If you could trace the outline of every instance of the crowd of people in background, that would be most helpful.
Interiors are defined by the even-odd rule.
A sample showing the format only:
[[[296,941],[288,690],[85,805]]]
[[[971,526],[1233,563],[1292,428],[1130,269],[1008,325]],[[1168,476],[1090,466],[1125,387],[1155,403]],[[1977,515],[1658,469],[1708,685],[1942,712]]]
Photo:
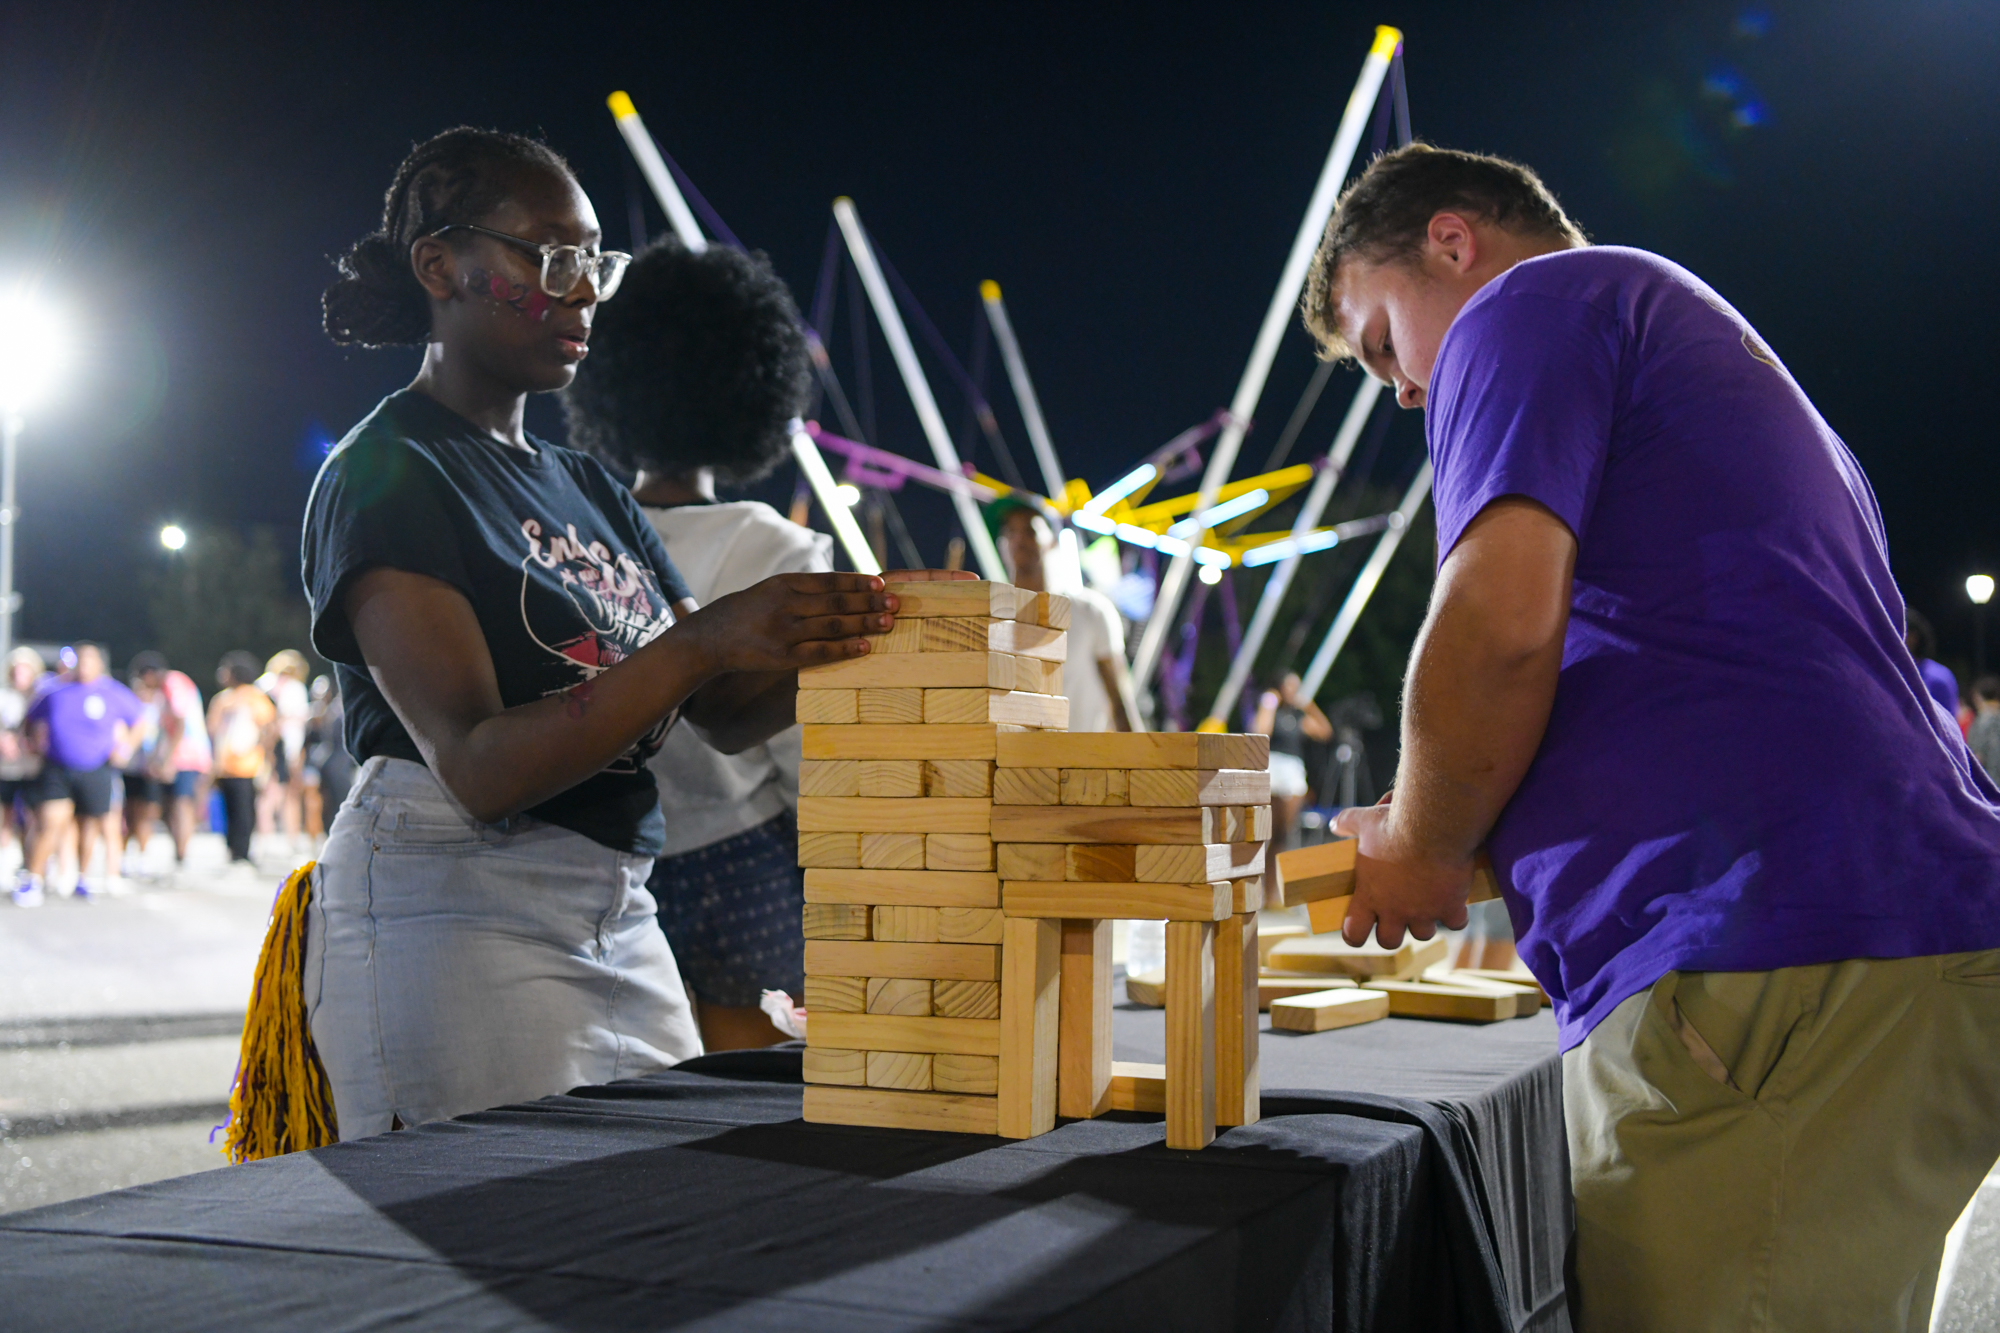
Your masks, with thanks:
[[[252,837],[263,836],[273,852],[306,853],[323,837],[325,820],[344,798],[353,767],[341,739],[341,701],[328,676],[313,680],[306,656],[288,648],[262,663],[246,651],[228,653],[217,668],[212,698],[156,650],[133,655],[122,681],[112,674],[102,645],[81,641],[61,648],[51,664],[36,647],[18,646],[7,656],[0,694],[0,857],[19,858],[10,897],[17,907],[39,907],[48,894],[89,898],[130,892],[135,880],[158,881],[186,869],[194,836],[203,829],[224,834],[231,869],[255,870]]]

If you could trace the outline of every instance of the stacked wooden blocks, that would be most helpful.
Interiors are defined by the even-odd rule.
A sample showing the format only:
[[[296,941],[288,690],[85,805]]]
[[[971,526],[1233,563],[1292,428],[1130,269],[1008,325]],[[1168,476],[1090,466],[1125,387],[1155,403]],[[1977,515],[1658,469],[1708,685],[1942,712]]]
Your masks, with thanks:
[[[1213,1139],[1217,1125],[1253,1124],[1258,1117],[1256,1042],[1257,925],[1266,841],[1271,837],[1267,737],[1201,734],[1057,734],[1002,734],[997,740],[990,826],[1009,933],[1036,925],[1060,940],[1060,1048],[1057,1097],[1062,1115],[1085,1118],[1112,1109],[1164,1111],[1170,1148],[1201,1148]],[[1111,1060],[1110,922],[1119,919],[1164,919],[1167,923],[1167,1065],[1118,1067]]]
[[[1066,726],[1068,707],[1060,689],[1069,613],[1068,599],[983,581],[891,583],[901,603],[891,632],[872,637],[872,653],[850,661],[801,671],[797,716],[804,726],[799,813],[799,862],[805,869],[806,1120],[818,1122],[1029,1136],[1054,1126],[1058,936],[1052,922],[1004,920],[991,826],[998,741]]]

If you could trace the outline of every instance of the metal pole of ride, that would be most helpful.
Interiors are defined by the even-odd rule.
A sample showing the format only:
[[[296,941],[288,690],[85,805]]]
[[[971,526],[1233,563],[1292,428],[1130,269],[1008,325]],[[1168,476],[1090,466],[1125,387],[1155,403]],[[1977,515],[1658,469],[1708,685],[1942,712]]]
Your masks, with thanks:
[[[15,533],[18,515],[16,504],[16,465],[18,438],[23,424],[19,413],[0,408],[0,663],[4,661],[15,645],[14,616],[18,599],[14,587]]]
[[[1244,638],[1203,724],[1204,729],[1227,730],[1226,719],[1235,706],[1305,553],[1295,552],[1283,560],[1266,581]],[[1295,521],[1291,534],[1294,541],[1315,530],[1377,401],[1383,385],[1371,376],[1364,375],[1322,467]]]
[[[1192,517],[1198,517],[1213,505],[1217,492],[1228,479],[1281,341],[1289,325],[1313,253],[1332,212],[1394,56],[1403,39],[1394,27],[1380,26],[1349,101],[1230,408],[1233,420],[1218,439],[1205,471]],[[1145,689],[1162,656],[1167,632],[1186,586],[1193,563],[1191,552],[1174,557],[1163,578],[1134,657],[1134,683]]]
[[[940,414],[908,334],[852,200],[844,196],[834,200],[833,210],[852,258],[940,470],[963,476],[963,466]],[[984,577],[1000,583],[1008,577],[994,542],[972,498],[955,490],[950,497]]]
[[[1303,675],[1301,688],[1304,698],[1314,698],[1347,640],[1385,570],[1430,492],[1433,478],[1431,463],[1426,459],[1396,512],[1397,521],[1384,531],[1375,550],[1357,578],[1320,647]]]
[[[1047,429],[1040,405],[1014,332],[997,282],[987,280],[981,283],[981,297],[1045,482],[1049,499],[1062,501],[1066,482]]]

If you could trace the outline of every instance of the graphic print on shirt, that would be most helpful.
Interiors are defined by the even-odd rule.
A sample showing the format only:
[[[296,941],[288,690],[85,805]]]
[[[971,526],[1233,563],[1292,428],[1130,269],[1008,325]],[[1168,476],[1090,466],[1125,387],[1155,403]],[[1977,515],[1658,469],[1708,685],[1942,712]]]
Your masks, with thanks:
[[[675,618],[653,571],[622,552],[614,553],[600,541],[583,541],[572,523],[557,533],[546,534],[542,523],[530,517],[519,524],[527,546],[522,564],[521,613],[524,630],[539,647],[571,668],[574,678],[544,693],[544,697],[585,682],[638,650],[672,625]],[[555,581],[575,612],[575,618],[564,617],[557,629],[537,625],[529,589]],[[611,771],[636,771],[659,746],[677,714],[677,709],[640,738],[634,746],[606,768]],[[582,634],[573,633],[576,619],[586,627]]]

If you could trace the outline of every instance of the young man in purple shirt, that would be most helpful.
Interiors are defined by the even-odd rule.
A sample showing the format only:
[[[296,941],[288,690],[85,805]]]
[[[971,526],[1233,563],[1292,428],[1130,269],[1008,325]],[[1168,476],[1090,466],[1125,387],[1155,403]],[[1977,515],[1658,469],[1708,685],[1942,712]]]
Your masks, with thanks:
[[[1329,356],[1353,356],[1426,416],[1438,520],[1438,583],[1409,667],[1395,802],[1342,816],[1361,853],[1347,938],[1397,941],[1463,922],[1472,856],[1486,844],[1501,876],[1523,956],[1556,1003],[1577,1214],[1575,1299],[1583,1329],[1925,1327],[1946,1231],[2000,1152],[2000,796],[1931,699],[1908,649],[1879,510],[1860,468],[1771,350],[1725,301],[1683,268],[1637,249],[1591,248],[1530,170],[1417,143],[1376,161],[1343,198],[1312,267],[1304,315]]]
[[[76,820],[82,833],[80,873],[87,869],[94,844],[101,840],[105,848],[105,890],[118,887],[123,838],[113,831],[111,813],[116,797],[117,776],[111,760],[128,746],[128,731],[142,716],[145,708],[129,688],[107,674],[102,650],[92,643],[77,644],[74,678],[41,692],[26,713],[24,729],[44,758],[43,769],[28,797],[37,814],[36,828],[16,892],[16,901],[28,905],[40,902],[47,863]],[[90,892],[81,882],[78,892]]]

